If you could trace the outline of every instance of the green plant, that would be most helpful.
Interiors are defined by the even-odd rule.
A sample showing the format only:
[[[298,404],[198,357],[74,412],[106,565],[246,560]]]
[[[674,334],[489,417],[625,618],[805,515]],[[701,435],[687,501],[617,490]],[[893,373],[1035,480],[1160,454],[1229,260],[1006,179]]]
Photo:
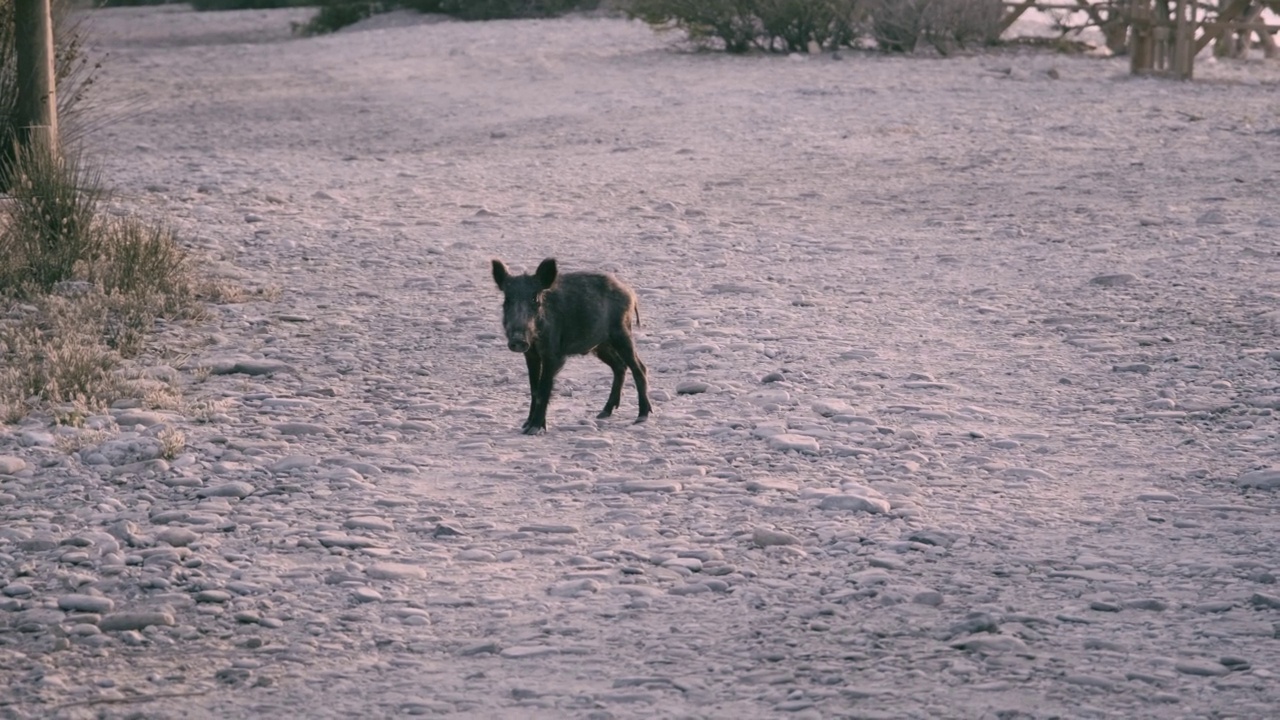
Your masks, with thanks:
[[[378,13],[388,11],[381,3],[361,2],[340,2],[329,2],[320,6],[317,12],[307,23],[294,26],[294,33],[305,36],[310,36],[331,33]]]
[[[223,11],[253,9],[267,9],[308,6],[316,4],[316,0],[189,0],[194,10],[201,11]],[[134,0],[125,0],[131,2]]]
[[[684,31],[693,42],[701,44],[714,40],[720,42],[727,53],[744,53],[758,44],[762,31],[761,24],[754,12],[755,0],[632,0],[624,4],[624,10],[630,18],[641,20],[656,28],[674,28]]]
[[[994,44],[999,39],[1000,27],[1005,11],[1003,0],[933,0],[926,15],[924,37],[939,53],[945,56],[957,49],[964,49],[968,47]]]
[[[999,40],[1000,26],[1005,10],[1002,0],[870,0],[869,13],[871,18],[870,31],[879,48],[887,52],[913,52],[922,38],[944,56],[969,46],[991,44]]]
[[[859,0],[755,0],[755,13],[771,50],[778,41],[787,52],[807,52],[811,42],[819,47],[837,47],[850,44],[856,36],[854,20],[858,11]]]
[[[308,23],[294,25],[295,32],[307,36],[330,33],[374,15],[402,8],[427,13],[442,13],[466,20],[484,20],[557,16],[573,10],[589,10],[598,7],[599,0],[369,0],[362,1],[343,0],[323,0],[317,13]],[[198,0],[202,2],[271,2],[280,0]]]
[[[657,28],[674,28],[682,30],[695,42],[718,41],[728,53],[741,53],[756,47],[767,51],[807,52],[812,45],[832,48],[852,44],[858,37],[857,25],[860,17],[862,0],[631,0],[622,6],[630,17],[640,19]]]
[[[869,12],[870,16],[869,32],[879,48],[886,52],[910,53],[914,51],[926,26],[926,18],[930,5],[936,0],[870,0]]]

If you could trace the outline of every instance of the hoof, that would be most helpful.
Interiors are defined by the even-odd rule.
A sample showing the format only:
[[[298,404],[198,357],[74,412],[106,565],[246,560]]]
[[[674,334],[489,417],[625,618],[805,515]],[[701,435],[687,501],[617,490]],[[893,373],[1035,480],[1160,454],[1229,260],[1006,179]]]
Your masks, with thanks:
[[[526,435],[539,435],[545,433],[546,430],[545,426],[528,425],[523,428],[522,433]]]
[[[640,424],[644,423],[649,419],[649,415],[640,415],[634,422],[633,424]]]
[[[606,419],[611,417],[613,412],[612,410],[603,410],[595,417],[598,419]]]

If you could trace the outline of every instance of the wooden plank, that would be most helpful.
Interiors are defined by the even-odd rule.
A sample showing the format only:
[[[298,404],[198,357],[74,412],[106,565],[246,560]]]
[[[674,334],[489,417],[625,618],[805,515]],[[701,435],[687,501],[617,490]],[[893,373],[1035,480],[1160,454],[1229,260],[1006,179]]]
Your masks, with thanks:
[[[1024,0],[1026,1],[1016,4],[1005,3],[1010,9],[1002,19],[995,34],[997,38],[1004,33],[1022,14],[1035,5],[1035,0]]]
[[[1221,9],[1216,19],[1216,23],[1231,22],[1243,14],[1253,0],[1231,0],[1228,4]],[[1220,35],[1222,29],[1211,30],[1206,29],[1195,43],[1193,54],[1197,54]]]
[[[1206,31],[1211,29],[1216,31],[1227,30],[1248,30],[1272,33],[1280,32],[1280,24],[1270,24],[1262,22],[1225,22],[1208,21],[1200,23],[1200,27],[1206,29]]]

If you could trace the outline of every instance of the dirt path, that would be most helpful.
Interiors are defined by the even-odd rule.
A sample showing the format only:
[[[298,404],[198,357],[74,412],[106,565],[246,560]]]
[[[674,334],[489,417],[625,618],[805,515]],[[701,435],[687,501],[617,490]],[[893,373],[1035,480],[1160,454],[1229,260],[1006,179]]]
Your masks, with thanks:
[[[0,432],[0,672],[16,680],[0,693],[0,717],[374,717],[432,713],[467,717],[1266,718],[1278,707],[1280,311],[1280,210],[1274,202],[1280,134],[1275,64],[1205,64],[1191,85],[1127,79],[1123,61],[1012,53],[953,59],[730,57],[679,52],[643,26],[616,20],[417,24],[293,41],[286,30],[298,11],[198,14],[170,8],[94,12],[99,50],[110,56],[98,93],[144,109],[99,133],[118,211],[169,217],[228,274],[268,292],[261,301],[221,306],[205,326],[166,329],[193,354],[170,363],[191,402],[177,409],[118,408],[87,423],[108,437],[32,424]],[[517,434],[527,399],[523,362],[506,350],[487,260],[497,255],[523,271],[551,255],[565,268],[614,270],[641,294],[640,353],[651,369],[656,416],[637,427],[632,387],[613,421],[593,420],[609,389],[609,371],[594,359],[571,362],[557,388],[545,437]],[[156,461],[155,434],[167,426],[186,433],[186,452]]]

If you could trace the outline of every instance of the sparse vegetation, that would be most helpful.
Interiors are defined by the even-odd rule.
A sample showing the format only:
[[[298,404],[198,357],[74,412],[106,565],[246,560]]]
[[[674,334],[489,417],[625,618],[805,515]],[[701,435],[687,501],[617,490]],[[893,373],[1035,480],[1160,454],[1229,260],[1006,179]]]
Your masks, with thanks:
[[[820,47],[836,47],[853,44],[861,14],[861,0],[631,0],[622,6],[630,17],[640,19],[657,28],[673,28],[682,30],[694,41],[700,43],[717,43],[728,52],[739,53],[751,50],[805,52],[812,43]]]
[[[166,426],[157,433],[156,438],[160,442],[161,457],[167,460],[172,460],[182,453],[186,447],[186,436],[182,431],[172,427]]]
[[[103,194],[96,174],[86,168],[74,154],[60,156],[20,148],[0,169],[12,182],[12,196],[0,203],[0,330],[0,415],[12,422],[36,407],[71,404],[95,410],[135,390],[117,372],[123,360],[140,354],[157,317],[189,317],[200,313],[197,283],[186,256],[172,231],[134,219],[110,216],[99,212]]]
[[[314,35],[330,33],[374,15],[398,9],[408,9],[426,13],[441,13],[465,20],[487,20],[521,18],[552,17],[576,10],[591,10],[599,6],[599,0],[382,0],[378,1],[320,0],[318,13],[308,22],[294,28],[301,35]],[[274,0],[201,0],[205,2],[270,2]]]
[[[997,41],[1004,8],[1001,0],[630,0],[622,5],[630,17],[640,19],[659,29],[682,29],[693,42],[717,46],[735,54],[755,49],[772,52],[805,52],[814,48],[827,49],[859,45],[865,37],[874,41],[877,47],[886,52],[913,52],[922,39],[944,56],[960,49]]]

